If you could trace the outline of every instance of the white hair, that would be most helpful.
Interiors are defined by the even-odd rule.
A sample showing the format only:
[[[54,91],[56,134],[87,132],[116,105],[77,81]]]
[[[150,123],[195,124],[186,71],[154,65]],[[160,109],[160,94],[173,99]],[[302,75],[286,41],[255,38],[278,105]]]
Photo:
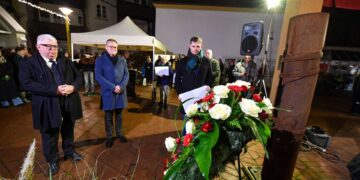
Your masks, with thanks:
[[[42,34],[38,36],[37,39],[37,45],[42,44],[42,42],[43,42],[47,39],[57,42],[57,39],[53,36],[49,34]]]

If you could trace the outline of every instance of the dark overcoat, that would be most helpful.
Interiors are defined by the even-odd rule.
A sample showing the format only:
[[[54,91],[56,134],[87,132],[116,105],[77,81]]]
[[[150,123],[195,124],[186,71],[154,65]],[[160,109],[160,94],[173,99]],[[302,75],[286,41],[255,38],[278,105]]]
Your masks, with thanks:
[[[129,74],[125,57],[117,57],[117,61],[115,65],[112,62],[106,53],[102,53],[104,54],[98,58],[95,62],[95,78],[101,87],[102,110],[107,111],[107,110],[122,109],[127,107],[127,102],[126,87],[129,80]],[[116,85],[119,85],[123,91],[119,94],[116,94],[114,91]]]
[[[57,59],[57,63],[59,68],[60,73],[62,76],[64,84],[73,85],[74,87],[74,92],[66,97],[57,95],[57,90],[58,86],[55,82],[50,68],[46,64],[45,60],[37,53],[31,57],[19,62],[19,79],[22,86],[25,90],[32,92],[32,105],[33,125],[35,129],[45,130],[49,128],[56,128],[60,127],[62,118],[62,111],[69,113],[71,122],[74,122],[82,117],[82,109],[80,97],[78,92],[82,83],[82,77],[75,66],[71,61],[62,59]]]

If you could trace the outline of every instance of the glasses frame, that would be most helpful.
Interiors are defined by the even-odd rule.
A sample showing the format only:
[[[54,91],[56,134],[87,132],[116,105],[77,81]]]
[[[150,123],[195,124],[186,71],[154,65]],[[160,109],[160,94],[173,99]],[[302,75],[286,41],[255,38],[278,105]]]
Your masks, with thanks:
[[[54,49],[59,49],[59,46],[58,45],[44,44],[38,44],[45,47],[49,50]]]

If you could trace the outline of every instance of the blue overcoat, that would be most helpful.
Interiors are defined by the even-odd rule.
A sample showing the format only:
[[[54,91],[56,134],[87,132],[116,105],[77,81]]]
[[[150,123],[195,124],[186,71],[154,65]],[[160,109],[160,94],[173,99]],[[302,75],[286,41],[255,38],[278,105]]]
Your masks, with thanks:
[[[127,101],[126,88],[129,78],[129,73],[127,67],[126,59],[118,56],[117,62],[114,66],[107,54],[103,53],[104,54],[96,59],[95,64],[95,79],[99,84],[101,88],[101,97],[102,105],[101,109],[105,111],[110,110],[126,108],[127,106]],[[116,85],[120,86],[122,91],[120,94],[116,94],[114,91]]]

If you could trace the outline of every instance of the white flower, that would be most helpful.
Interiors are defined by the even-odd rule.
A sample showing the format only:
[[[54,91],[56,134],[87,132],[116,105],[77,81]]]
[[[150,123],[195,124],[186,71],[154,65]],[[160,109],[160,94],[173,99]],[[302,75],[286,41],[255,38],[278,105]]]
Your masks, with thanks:
[[[217,104],[220,102],[221,98],[220,96],[214,95],[213,101],[216,105]]]
[[[207,102],[202,102],[200,105],[201,107],[200,111],[202,112],[206,112],[209,108],[209,103]]]
[[[185,127],[186,133],[187,134],[192,134],[195,129],[195,125],[193,121],[194,120],[188,120],[186,123]]]
[[[187,114],[186,112],[187,117],[191,117],[197,113],[198,108],[198,104],[196,103],[192,104],[187,108]]]
[[[176,144],[176,139],[172,137],[168,137],[165,139],[165,143],[166,149],[169,151],[167,152],[171,152],[175,150]]]
[[[268,109],[274,109],[274,108],[269,98],[265,98],[261,101],[267,106]]]
[[[226,83],[228,84],[225,86],[234,85],[241,87],[242,86],[246,86],[248,89],[251,85],[251,83],[245,81],[239,80],[238,80],[233,83]]]
[[[231,114],[231,109],[228,105],[222,104],[216,104],[216,105],[212,107],[209,111],[209,113],[211,117],[211,118],[216,119],[226,120]]]
[[[247,99],[243,98],[239,104],[241,108],[242,111],[246,114],[254,117],[258,117],[258,113],[260,113],[262,111],[261,108],[256,105],[256,102],[250,99]]]
[[[165,176],[168,170],[167,168],[163,173],[164,173],[164,177]]]
[[[227,98],[228,96],[229,91],[230,91],[227,86],[221,85],[217,85],[219,86],[215,86],[213,89],[213,91],[215,95],[220,97],[221,98]]]
[[[272,114],[272,109],[274,109],[274,108],[269,98],[264,98],[262,102],[267,106],[262,108],[267,114]]]

